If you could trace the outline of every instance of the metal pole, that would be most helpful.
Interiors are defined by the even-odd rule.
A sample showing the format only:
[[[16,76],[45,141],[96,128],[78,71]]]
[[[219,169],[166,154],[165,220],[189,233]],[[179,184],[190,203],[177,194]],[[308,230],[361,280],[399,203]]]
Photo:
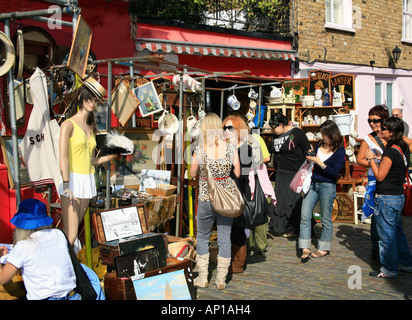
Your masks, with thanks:
[[[13,67],[8,72],[8,78],[7,76],[8,84],[9,108],[11,129],[13,158],[14,174],[15,196],[16,198],[16,207],[17,209],[21,201],[20,178],[19,157],[16,119],[15,97],[14,90],[14,80]],[[4,27],[5,33],[7,37],[11,38],[10,27],[10,20],[7,20]]]
[[[132,78],[131,82],[130,86],[131,85],[130,89],[133,91],[134,85],[134,81],[133,76],[134,78],[134,72],[133,61],[130,61],[130,65],[131,64],[129,69],[130,71],[130,77]],[[132,127],[136,127],[136,116],[135,111],[132,116],[131,123],[132,121]]]
[[[112,93],[111,95],[112,87],[112,62],[108,62],[108,79],[107,90],[108,94],[107,105],[107,114],[106,131],[110,133],[111,125],[111,99]],[[111,207],[110,188],[110,162],[107,162],[106,177],[106,209],[108,209]]]
[[[181,173],[182,161],[181,161],[183,145],[183,141],[182,136],[183,136],[183,132],[174,136],[178,138],[176,140],[176,146],[175,155],[178,155],[177,178],[177,190],[181,191]],[[179,131],[182,127],[182,110],[184,98],[183,95],[183,75],[180,77],[179,90],[179,111],[178,115],[179,123]],[[180,208],[182,205],[179,200],[177,204],[176,215],[176,227],[175,234],[178,238],[180,230]],[[188,73],[186,67],[183,71],[183,74]]]

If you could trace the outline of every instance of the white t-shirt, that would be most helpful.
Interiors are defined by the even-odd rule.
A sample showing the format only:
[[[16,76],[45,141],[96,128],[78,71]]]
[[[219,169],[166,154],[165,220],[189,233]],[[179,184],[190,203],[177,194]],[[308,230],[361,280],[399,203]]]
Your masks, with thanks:
[[[51,229],[37,231],[27,239],[17,242],[8,256],[7,261],[21,270],[28,300],[40,300],[52,297],[60,298],[65,296],[76,287],[76,278],[68,250],[67,241],[63,233],[59,230]]]
[[[324,162],[334,154],[332,153],[324,154],[320,149],[319,147],[317,154],[318,158],[323,162]]]

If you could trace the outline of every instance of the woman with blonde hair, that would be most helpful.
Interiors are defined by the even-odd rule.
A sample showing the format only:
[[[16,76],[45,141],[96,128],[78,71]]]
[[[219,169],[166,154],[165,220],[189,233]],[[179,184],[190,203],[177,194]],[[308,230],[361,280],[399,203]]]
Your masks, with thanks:
[[[214,223],[216,220],[219,247],[216,285],[218,289],[224,289],[226,285],[226,278],[231,260],[231,242],[230,238],[233,219],[221,215],[214,210],[209,200],[207,176],[203,168],[206,164],[217,184],[234,193],[236,190],[236,185],[234,181],[230,176],[232,170],[238,178],[240,174],[240,168],[238,156],[234,146],[225,142],[223,132],[221,119],[215,113],[207,113],[202,120],[200,143],[195,149],[193,154],[190,173],[193,178],[199,173],[199,192],[197,218],[197,254],[196,259],[198,271],[198,276],[195,280],[195,285],[203,288],[208,287],[209,240]]]

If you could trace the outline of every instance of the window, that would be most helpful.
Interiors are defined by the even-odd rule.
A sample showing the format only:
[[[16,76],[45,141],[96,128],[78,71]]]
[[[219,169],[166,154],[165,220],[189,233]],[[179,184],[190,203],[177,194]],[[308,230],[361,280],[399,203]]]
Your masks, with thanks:
[[[351,32],[355,32],[352,25],[352,0],[325,0],[325,28],[335,29],[347,31]]]
[[[393,105],[393,82],[390,80],[377,80],[375,83],[375,105],[384,104],[388,107],[389,112],[391,112]]]
[[[412,0],[404,0],[403,3],[403,41],[408,41],[412,42]]]

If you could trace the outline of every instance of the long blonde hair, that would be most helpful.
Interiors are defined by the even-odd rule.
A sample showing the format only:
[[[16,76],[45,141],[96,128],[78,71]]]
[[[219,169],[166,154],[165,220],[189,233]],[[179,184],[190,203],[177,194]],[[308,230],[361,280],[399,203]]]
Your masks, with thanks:
[[[34,232],[47,229],[51,229],[53,227],[50,225],[46,226],[43,226],[36,229],[28,229],[16,228],[14,232],[13,239],[14,244],[15,244],[19,241],[27,239],[30,239],[30,237]]]
[[[213,145],[213,144],[217,145],[219,140],[223,140],[224,138],[224,134],[222,126],[222,122],[220,118],[217,114],[210,112],[203,117],[201,124],[200,129],[202,133],[202,137],[204,142],[209,145]]]

